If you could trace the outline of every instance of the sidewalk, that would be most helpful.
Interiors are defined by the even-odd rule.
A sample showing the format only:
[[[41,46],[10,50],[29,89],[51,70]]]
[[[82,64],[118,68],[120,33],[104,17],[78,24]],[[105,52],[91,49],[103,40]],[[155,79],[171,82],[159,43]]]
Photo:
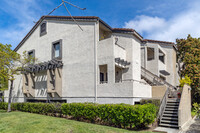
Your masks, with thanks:
[[[186,124],[183,128],[181,132],[178,133],[200,133],[200,119],[199,119],[195,117],[193,119]]]

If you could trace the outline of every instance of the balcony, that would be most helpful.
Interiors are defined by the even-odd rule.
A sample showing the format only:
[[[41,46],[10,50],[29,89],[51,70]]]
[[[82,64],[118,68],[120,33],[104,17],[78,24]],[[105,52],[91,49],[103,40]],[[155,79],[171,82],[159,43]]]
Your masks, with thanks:
[[[117,43],[116,38],[112,37],[99,41],[98,48],[98,58],[108,58],[106,57],[119,58],[125,60],[126,60],[126,52],[125,48],[121,46],[121,45]]]

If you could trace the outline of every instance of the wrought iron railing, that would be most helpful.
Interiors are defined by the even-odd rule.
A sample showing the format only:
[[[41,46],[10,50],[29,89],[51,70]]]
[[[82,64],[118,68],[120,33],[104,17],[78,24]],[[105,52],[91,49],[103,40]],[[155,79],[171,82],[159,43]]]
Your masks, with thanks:
[[[142,67],[141,68],[141,73],[142,77],[143,77],[147,80],[151,82],[152,82],[153,85],[166,85],[170,88],[172,89],[176,89],[176,87],[175,87],[169,83],[159,77],[146,69]]]
[[[158,120],[159,118],[159,121],[162,116],[167,103],[167,101],[170,89],[168,87],[167,89],[164,96],[163,97],[161,101],[161,102],[158,114]]]

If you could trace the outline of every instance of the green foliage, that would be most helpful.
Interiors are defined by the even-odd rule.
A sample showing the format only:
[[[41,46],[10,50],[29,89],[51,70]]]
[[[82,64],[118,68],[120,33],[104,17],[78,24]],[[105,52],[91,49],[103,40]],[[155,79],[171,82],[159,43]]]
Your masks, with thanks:
[[[61,105],[62,104],[56,103],[52,104],[48,103],[12,103],[11,106],[12,110],[16,110],[25,112],[36,113],[40,114],[56,116],[58,114],[60,115],[58,116],[64,115],[77,120],[88,121],[88,120],[93,123],[100,123],[105,125],[116,126],[114,127],[133,128],[143,128],[154,122],[154,121],[156,117],[157,108],[156,106],[152,104],[138,105],[132,106],[134,105],[120,104],[102,104],[80,103],[65,103]],[[0,109],[7,109],[8,104],[1,101],[0,105]]]
[[[0,91],[3,91],[8,89],[8,80],[7,80],[2,77],[0,77]]]
[[[177,59],[179,66],[179,75],[182,77],[186,77],[186,75],[190,78],[192,82],[191,83],[192,93],[193,97],[193,102],[200,102],[200,38],[192,38],[189,34],[187,38],[188,39],[178,39],[176,40],[177,44],[177,53],[178,61]]]
[[[29,56],[25,50],[22,55],[19,54],[11,49],[12,46],[7,44],[5,45],[4,45],[0,43],[0,77],[1,79],[5,79],[5,81],[12,80],[14,80],[14,75],[18,75],[21,74],[22,71],[24,71],[24,67],[29,64],[34,62],[35,59],[34,58]]]
[[[0,80],[1,80],[0,84],[4,85],[3,86],[3,89],[6,89],[4,88],[8,86],[4,84],[7,84],[9,80],[10,81],[9,96],[8,101],[9,103],[8,108],[8,112],[12,111],[11,110],[11,105],[10,107],[11,101],[12,92],[13,86],[13,81],[15,80],[15,76],[20,74],[25,71],[25,67],[31,63],[35,62],[34,61],[34,58],[29,56],[24,50],[23,55],[21,55],[11,49],[11,45],[5,44],[7,45],[4,45],[0,43]]]
[[[179,86],[181,87],[185,86],[183,85],[185,84],[191,85],[192,82],[190,78],[186,75],[185,77],[179,80],[180,84]]]
[[[196,103],[193,104],[194,107],[194,111],[198,118],[200,118],[200,104]]]
[[[100,119],[101,123],[105,123],[104,124],[113,126],[126,128],[129,127],[142,128],[154,122],[154,121],[156,117],[156,106],[151,104],[143,105],[135,105],[135,106],[123,104],[93,104],[75,103],[72,103],[68,104],[62,104],[62,112],[64,115],[71,116],[76,119],[80,120],[81,119],[86,119],[91,121],[92,122],[98,120],[96,119]]]
[[[140,102],[140,104],[144,105],[142,104],[148,104],[149,103],[153,104],[157,107],[159,108],[160,106],[160,99],[142,99]]]

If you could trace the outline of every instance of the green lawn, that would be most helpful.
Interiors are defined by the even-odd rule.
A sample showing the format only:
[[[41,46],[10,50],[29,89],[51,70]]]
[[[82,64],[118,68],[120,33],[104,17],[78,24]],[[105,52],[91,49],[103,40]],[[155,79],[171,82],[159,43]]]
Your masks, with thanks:
[[[130,132],[134,133],[137,131],[127,131],[129,130],[120,129],[112,127],[105,126],[92,124],[88,123],[80,122],[72,120],[68,120],[63,118],[59,118],[41,115],[28,113],[22,112],[15,112],[7,113],[4,111],[0,110],[0,133],[117,133]],[[152,133],[150,132],[140,132],[143,133]]]

